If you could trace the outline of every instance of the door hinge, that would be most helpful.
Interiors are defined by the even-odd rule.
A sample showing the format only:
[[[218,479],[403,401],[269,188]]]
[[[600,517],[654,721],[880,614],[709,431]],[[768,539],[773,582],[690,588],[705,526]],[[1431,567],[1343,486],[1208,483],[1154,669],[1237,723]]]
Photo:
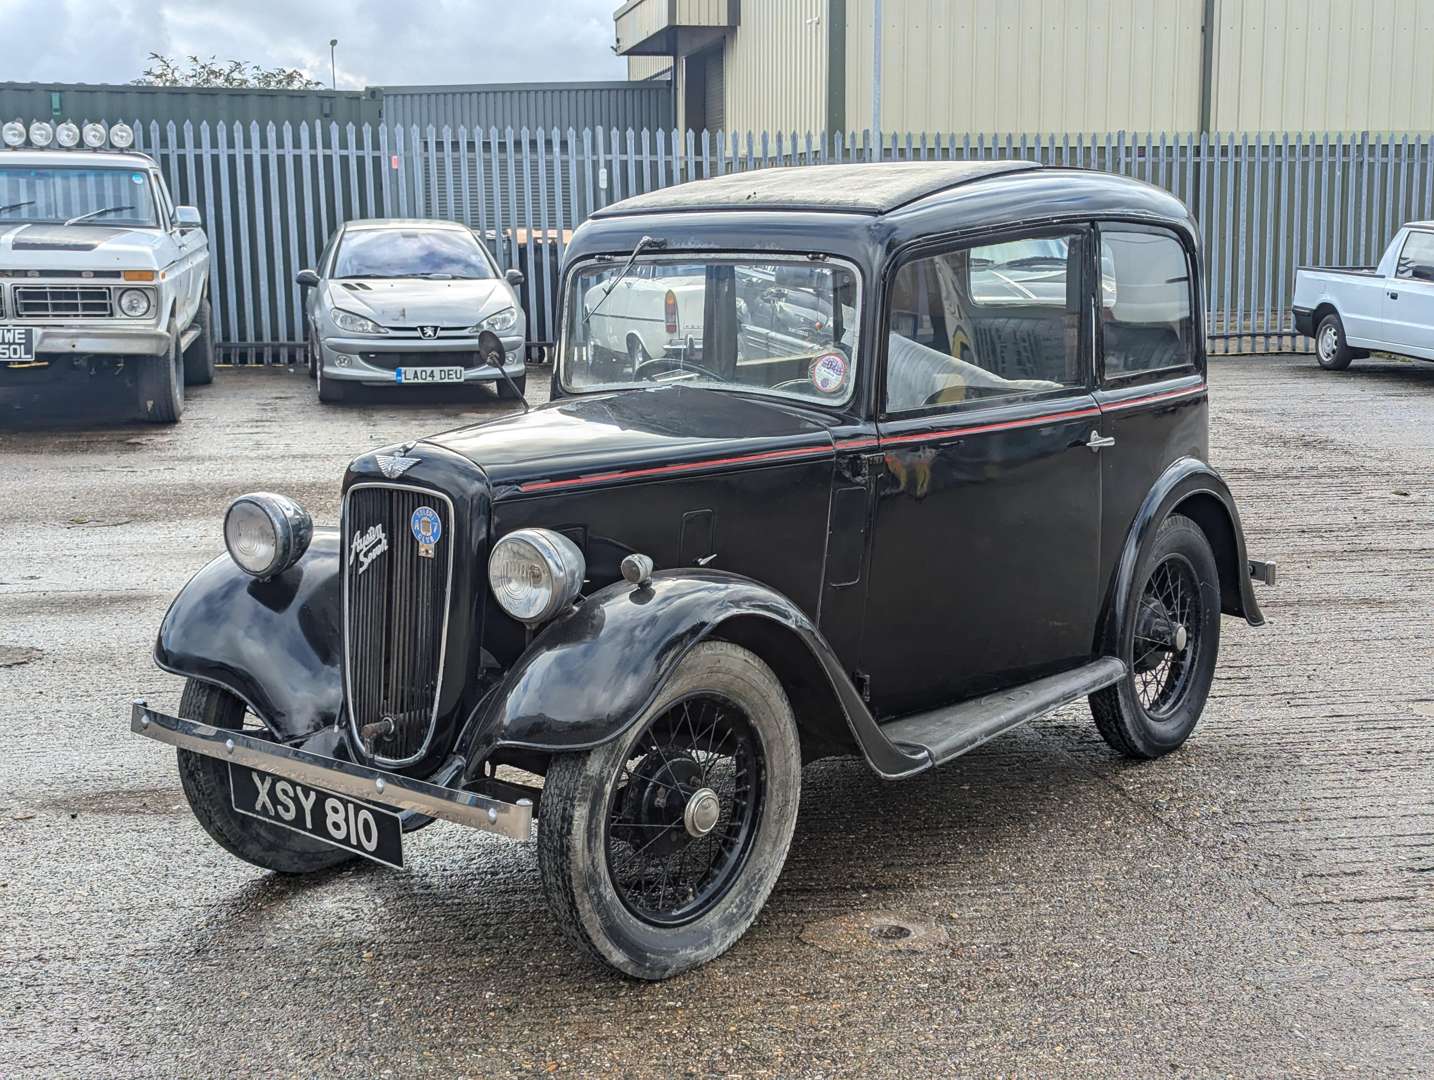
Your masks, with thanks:
[[[869,674],[856,670],[853,674],[853,681],[860,694],[862,701],[870,704],[871,679]]]

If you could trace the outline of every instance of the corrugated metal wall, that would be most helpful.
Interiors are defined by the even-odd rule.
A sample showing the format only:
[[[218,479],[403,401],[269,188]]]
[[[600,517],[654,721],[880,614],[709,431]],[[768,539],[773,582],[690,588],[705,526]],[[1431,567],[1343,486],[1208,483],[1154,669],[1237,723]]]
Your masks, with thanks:
[[[384,125],[480,128],[562,130],[604,127],[636,130],[670,128],[675,124],[670,87],[663,83],[597,82],[502,84],[467,86],[403,86],[370,88],[381,98]]]
[[[668,0],[633,0],[614,12],[616,40],[620,48],[641,41],[663,29],[668,25]]]
[[[739,24],[725,44],[726,124],[730,130],[775,130],[818,133],[827,127],[828,44],[826,23],[828,0],[789,0],[749,3],[742,4]]]
[[[635,81],[646,80],[666,75],[670,77],[671,58],[666,56],[655,56],[629,55],[627,59],[629,79]]]
[[[1035,132],[1093,130],[1192,130],[1199,129],[1203,0],[882,0],[882,130]],[[872,48],[875,0],[846,0],[848,35],[846,41],[846,127],[855,131],[872,126]]]
[[[681,26],[727,26],[729,5],[728,0],[676,0],[676,11],[675,24]],[[758,5],[768,7],[785,5],[760,4],[760,0]]]
[[[1214,126],[1234,130],[1434,131],[1434,4],[1427,0],[1218,0],[1212,111]]]
[[[83,120],[167,122],[301,122],[319,120],[341,123],[379,123],[379,101],[360,91],[291,91],[119,85],[0,82],[0,117],[7,120],[15,117]]]

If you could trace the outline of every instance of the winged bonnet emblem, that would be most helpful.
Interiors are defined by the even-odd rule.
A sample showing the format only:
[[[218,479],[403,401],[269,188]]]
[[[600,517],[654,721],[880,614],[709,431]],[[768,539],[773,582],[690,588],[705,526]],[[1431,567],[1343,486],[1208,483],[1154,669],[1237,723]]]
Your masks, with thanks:
[[[384,476],[391,479],[397,478],[414,465],[418,463],[420,459],[394,455],[376,455],[376,460],[381,471]]]

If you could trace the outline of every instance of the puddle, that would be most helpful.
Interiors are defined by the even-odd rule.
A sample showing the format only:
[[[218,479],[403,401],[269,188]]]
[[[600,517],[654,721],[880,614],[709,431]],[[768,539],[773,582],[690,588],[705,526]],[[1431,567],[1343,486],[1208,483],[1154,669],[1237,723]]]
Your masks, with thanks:
[[[801,941],[829,952],[882,951],[922,951],[941,948],[949,942],[944,929],[929,919],[903,912],[875,911],[862,911],[807,924],[800,933]]]
[[[30,647],[0,645],[0,668],[14,667],[26,664],[38,659],[44,655],[41,649]]]

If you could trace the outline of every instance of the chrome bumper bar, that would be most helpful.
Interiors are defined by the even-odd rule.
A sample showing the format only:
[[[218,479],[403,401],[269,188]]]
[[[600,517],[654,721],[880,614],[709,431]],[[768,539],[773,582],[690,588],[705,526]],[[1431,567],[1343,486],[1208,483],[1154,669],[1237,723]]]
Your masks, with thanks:
[[[533,803],[525,798],[510,803],[475,793],[444,787],[421,780],[276,744],[245,734],[159,713],[140,700],[133,702],[131,724],[132,732],[199,754],[233,762],[307,784],[320,789],[404,811],[447,820],[517,840],[528,840],[531,834]]]

